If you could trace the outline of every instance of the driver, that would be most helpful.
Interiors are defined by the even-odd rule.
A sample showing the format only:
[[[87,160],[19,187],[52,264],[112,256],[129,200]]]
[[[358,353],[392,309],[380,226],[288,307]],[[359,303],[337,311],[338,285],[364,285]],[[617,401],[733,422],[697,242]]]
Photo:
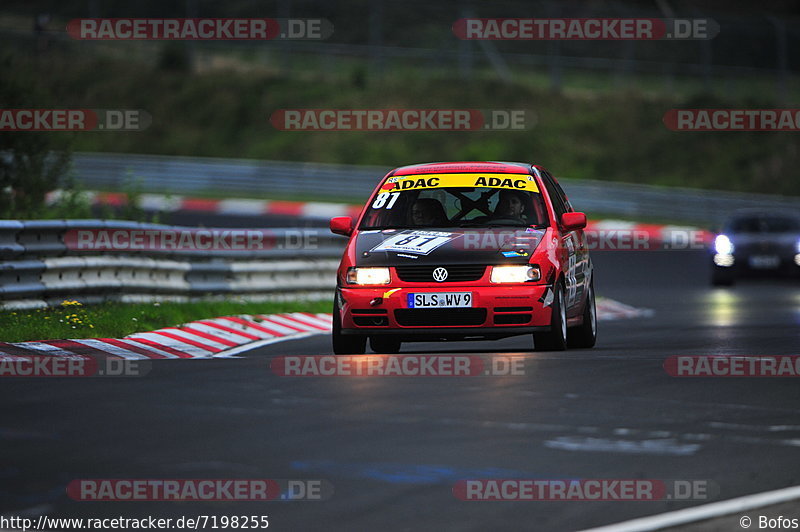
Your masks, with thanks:
[[[525,209],[525,199],[522,192],[511,190],[501,190],[499,193],[499,201],[494,211],[493,218],[498,219],[507,218],[511,218],[525,221],[524,213]]]

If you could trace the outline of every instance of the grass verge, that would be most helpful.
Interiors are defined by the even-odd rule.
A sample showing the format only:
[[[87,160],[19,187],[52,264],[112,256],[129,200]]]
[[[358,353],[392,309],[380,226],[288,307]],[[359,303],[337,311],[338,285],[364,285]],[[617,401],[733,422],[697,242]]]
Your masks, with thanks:
[[[62,339],[98,338],[120,338],[130,334],[178,325],[191,321],[227,315],[254,314],[266,314],[290,312],[330,312],[331,303],[327,300],[317,301],[268,302],[251,303],[220,301],[189,303],[148,303],[144,304],[110,303],[88,306],[72,301],[66,301],[59,307],[30,310],[9,310],[0,312],[0,341],[11,342]]]

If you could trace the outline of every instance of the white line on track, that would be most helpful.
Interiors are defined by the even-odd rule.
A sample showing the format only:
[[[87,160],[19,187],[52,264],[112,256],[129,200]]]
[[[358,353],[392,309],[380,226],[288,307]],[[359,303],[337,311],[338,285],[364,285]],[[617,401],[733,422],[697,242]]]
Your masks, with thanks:
[[[612,524],[600,527],[583,530],[582,532],[638,532],[658,530],[743,512],[800,498],[800,485],[787,488],[754,494],[732,499],[637,519]]]

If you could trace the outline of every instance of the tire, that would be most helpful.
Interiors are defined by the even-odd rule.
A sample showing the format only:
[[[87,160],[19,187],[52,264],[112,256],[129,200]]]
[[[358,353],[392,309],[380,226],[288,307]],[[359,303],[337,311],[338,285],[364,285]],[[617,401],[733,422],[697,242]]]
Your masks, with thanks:
[[[340,310],[334,301],[333,315],[332,336],[332,346],[334,354],[339,355],[364,354],[366,350],[366,335],[343,335],[341,332],[341,319]]]
[[[538,351],[564,351],[567,347],[566,309],[565,304],[563,284],[559,282],[554,287],[555,291],[550,328],[550,331],[545,332],[533,333],[535,349]]]
[[[593,285],[593,281],[591,281],[583,314],[583,322],[580,326],[569,328],[568,333],[568,344],[570,348],[591,348],[595,346],[597,334],[597,320],[595,298],[595,293]]]
[[[402,344],[401,339],[391,336],[387,336],[381,335],[379,336],[370,336],[369,341],[371,350],[377,354],[395,354],[399,352]]]

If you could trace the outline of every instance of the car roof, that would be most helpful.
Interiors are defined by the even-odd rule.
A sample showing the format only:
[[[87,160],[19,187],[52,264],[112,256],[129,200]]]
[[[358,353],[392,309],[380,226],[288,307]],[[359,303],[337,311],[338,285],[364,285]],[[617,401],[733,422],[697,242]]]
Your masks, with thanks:
[[[439,162],[423,163],[405,166],[394,169],[387,175],[394,176],[424,174],[447,173],[477,173],[484,172],[518,174],[522,173],[527,174],[532,174],[532,165],[528,163],[492,161],[461,161],[457,162]]]

